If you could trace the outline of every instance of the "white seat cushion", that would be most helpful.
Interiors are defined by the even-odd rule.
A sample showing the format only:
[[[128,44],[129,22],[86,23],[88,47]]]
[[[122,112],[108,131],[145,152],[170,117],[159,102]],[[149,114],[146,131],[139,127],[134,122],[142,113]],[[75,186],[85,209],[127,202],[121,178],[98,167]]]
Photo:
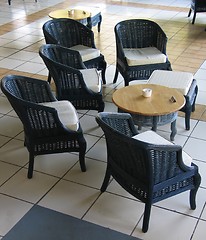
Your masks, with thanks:
[[[55,108],[57,111],[59,118],[63,125],[64,125],[69,129],[75,131],[77,131],[79,127],[79,121],[78,116],[76,110],[72,104],[71,102],[62,100],[64,101],[59,101],[49,102],[39,103],[42,105],[49,107]]]
[[[91,48],[83,45],[76,45],[72,47],[69,49],[75,50],[79,52],[82,58],[82,60],[83,62],[96,58],[100,56],[100,50],[95,48]]]
[[[167,140],[156,133],[156,132],[150,130],[141,133],[134,136],[133,137],[134,139],[151,144],[160,145],[173,145],[173,143]],[[191,167],[192,159],[192,157],[186,153],[187,152],[182,151],[182,157],[183,163],[187,166]]]
[[[80,71],[82,74],[87,87],[94,92],[97,93],[101,91],[101,87],[102,87],[101,83],[101,79],[99,74],[97,70],[98,69],[92,68],[90,69],[81,69]]]
[[[139,48],[129,49],[125,48],[123,49],[128,65],[131,66],[142,65],[160,63],[165,63],[166,61],[166,55],[159,51],[157,48],[153,47],[147,47],[145,48]]]
[[[148,80],[148,83],[151,84],[156,84],[161,85],[172,88],[178,89],[183,95],[187,95],[193,80],[193,74],[188,72],[169,71],[165,70],[155,70],[153,72]]]

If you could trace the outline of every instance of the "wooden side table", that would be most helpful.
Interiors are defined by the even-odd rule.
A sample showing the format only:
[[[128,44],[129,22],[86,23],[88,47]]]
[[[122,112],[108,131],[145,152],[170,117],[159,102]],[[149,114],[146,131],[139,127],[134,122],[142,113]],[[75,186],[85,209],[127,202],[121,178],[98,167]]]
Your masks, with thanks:
[[[176,125],[176,121],[179,109],[183,107],[185,103],[185,99],[183,95],[178,90],[158,85],[148,84],[139,84],[135,85],[131,85],[126,87],[121,88],[114,92],[113,97],[113,101],[115,105],[117,105],[119,112],[127,112],[131,114],[134,120],[135,124],[141,129],[142,126],[151,126],[152,130],[156,131],[158,125],[163,125],[171,123],[171,133],[170,137],[171,141],[174,141],[174,138],[177,132]],[[152,89],[152,96],[147,98],[142,95],[142,91],[144,88],[148,88]],[[174,101],[170,100],[173,96]]]

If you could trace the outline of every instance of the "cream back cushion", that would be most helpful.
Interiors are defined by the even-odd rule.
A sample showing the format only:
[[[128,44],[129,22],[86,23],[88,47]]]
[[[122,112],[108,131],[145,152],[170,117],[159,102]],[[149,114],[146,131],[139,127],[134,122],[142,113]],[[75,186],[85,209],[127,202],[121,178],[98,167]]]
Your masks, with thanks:
[[[134,139],[151,144],[160,145],[173,145],[173,143],[167,140],[156,133],[156,132],[150,130],[141,133],[134,136],[133,137]],[[190,167],[192,162],[192,157],[186,153],[187,152],[182,151],[182,158],[183,162],[185,165]]]
[[[42,105],[49,107],[55,108],[57,111],[59,118],[63,125],[64,125],[69,129],[75,131],[77,131],[79,127],[79,119],[76,110],[72,104],[71,102],[62,100],[64,101],[59,101],[49,102],[39,103]]]
[[[98,69],[93,68],[89,69],[83,69],[79,71],[82,73],[84,80],[85,83],[87,87],[91,90],[96,93],[100,92],[102,87],[100,75],[97,70]]]
[[[187,95],[193,80],[193,74],[188,72],[169,71],[165,70],[155,70],[153,72],[148,80],[148,83],[151,84],[156,84],[161,85],[172,88],[178,89],[183,95]]]
[[[75,50],[79,52],[82,58],[82,60],[83,62],[96,58],[100,56],[100,50],[95,48],[91,48],[83,45],[76,45],[72,47],[69,49]]]
[[[156,48],[154,47],[147,47],[145,48],[139,48],[129,49],[125,48],[123,49],[128,65],[131,66],[142,65],[160,63],[165,63],[167,58],[165,54],[164,54]]]

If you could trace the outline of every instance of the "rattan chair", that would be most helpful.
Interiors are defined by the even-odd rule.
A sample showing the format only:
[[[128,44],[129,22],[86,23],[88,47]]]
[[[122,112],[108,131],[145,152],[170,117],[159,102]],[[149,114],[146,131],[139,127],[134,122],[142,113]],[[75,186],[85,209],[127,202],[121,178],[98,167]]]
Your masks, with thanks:
[[[120,22],[114,27],[116,42],[116,70],[114,78],[113,83],[116,83],[118,76],[119,71],[123,77],[125,82],[125,86],[129,85],[129,82],[133,80],[141,80],[148,79],[153,71],[158,69],[167,70],[171,70],[171,65],[166,54],[167,35],[166,35],[157,23],[149,20],[139,19],[133,19]],[[158,58],[156,58],[156,54],[151,57],[151,55],[147,56],[142,60],[141,52],[149,49],[153,51],[158,52]],[[139,56],[135,57],[135,61],[131,61],[129,62],[125,51],[135,56],[134,53],[140,52]]]
[[[191,209],[196,209],[196,194],[200,184],[201,178],[198,172],[198,168],[193,162],[190,166],[186,166],[183,161],[182,154],[183,154],[182,147],[171,143],[167,145],[159,143],[155,145],[141,140],[137,140],[138,137],[143,136],[143,133],[138,134],[130,114],[122,113],[108,113],[104,112],[97,115],[96,120],[102,129],[105,135],[107,147],[107,167],[105,177],[101,188],[101,192],[105,191],[110,181],[111,176],[128,192],[135,197],[145,203],[145,206],[142,231],[147,232],[149,224],[150,214],[152,204],[185,191],[190,190],[190,205]],[[150,130],[150,134],[152,133],[164,142],[169,142],[158,135],[158,134]],[[162,216],[162,221],[164,221],[164,216]]]
[[[102,86],[96,69],[87,69],[83,63],[80,55],[78,51],[75,51],[68,48],[63,47],[60,45],[46,44],[41,46],[39,53],[47,67],[51,75],[54,80],[56,87],[56,96],[58,100],[69,100],[74,105],[76,109],[97,110],[100,112],[104,110],[104,104],[102,92]],[[98,91],[94,91],[88,86],[87,82],[88,80],[93,80],[93,76],[89,77],[89,79],[83,74],[88,71],[89,72],[94,72],[94,78],[100,81],[96,86],[100,86],[99,87]]]
[[[45,38],[46,43],[51,44],[58,44],[68,48],[75,47],[79,48],[79,46],[85,46],[91,49],[96,50],[95,52],[100,51],[95,47],[94,35],[93,31],[81,23],[77,21],[70,19],[54,19],[47,21],[43,26],[43,31]],[[104,84],[106,84],[105,75],[106,67],[107,65],[103,55],[100,52],[98,56],[95,53],[94,55],[89,53],[85,59],[86,60],[83,59],[84,63],[87,68],[96,68],[101,71],[102,75],[102,80]],[[48,81],[50,81],[50,77],[49,76]],[[91,52],[90,49],[89,52]]]
[[[56,153],[71,152],[78,152],[81,169],[82,171],[86,171],[85,160],[86,142],[80,125],[78,121],[76,130],[68,128],[60,119],[60,116],[56,108],[52,107],[54,103],[61,104],[54,96],[47,81],[21,76],[11,75],[7,75],[1,81],[1,88],[3,93],[5,94],[13,108],[19,117],[23,125],[25,138],[25,142],[24,143],[29,152],[29,157],[28,178],[32,178],[33,174],[34,160],[35,156],[39,155]],[[66,118],[71,118],[71,114]],[[51,103],[51,107],[47,106]]]
[[[189,18],[190,16],[192,11],[194,11],[193,19],[192,20],[192,24],[196,23],[195,22],[196,17],[196,13],[201,12],[206,12],[206,1],[202,0],[191,0],[191,5],[188,15]]]

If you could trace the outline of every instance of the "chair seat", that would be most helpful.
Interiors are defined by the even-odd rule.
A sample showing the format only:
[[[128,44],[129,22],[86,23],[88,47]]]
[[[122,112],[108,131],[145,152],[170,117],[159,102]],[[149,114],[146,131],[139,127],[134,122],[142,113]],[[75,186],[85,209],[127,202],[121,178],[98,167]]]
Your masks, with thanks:
[[[83,69],[79,71],[82,73],[84,80],[84,81],[89,89],[96,93],[99,93],[101,90],[101,79],[99,74],[97,70],[98,69],[93,68],[91,69]]]
[[[100,56],[100,50],[95,48],[91,48],[83,45],[77,45],[70,47],[70,49],[75,50],[79,52],[82,58],[82,60],[83,62],[96,58]]]
[[[167,140],[156,133],[156,132],[150,130],[141,133],[134,136],[133,137],[134,139],[145,142],[150,144],[159,145],[173,145],[173,143]],[[192,157],[186,153],[187,152],[182,151],[182,158],[183,162],[186,166],[191,167],[192,161]]]
[[[193,80],[193,74],[188,72],[167,71],[165,70],[155,70],[151,75],[147,83],[151,84],[155,84],[162,85],[167,87],[174,88],[178,89],[183,95],[187,95]]]
[[[128,65],[131,66],[141,65],[150,64],[165,63],[167,59],[166,55],[159,51],[157,48],[153,47],[148,47],[144,48],[137,48],[131,49],[125,48],[123,49],[127,62]]]
[[[65,100],[61,101],[57,101],[40,103],[42,105],[49,107],[55,108],[57,111],[59,118],[63,125],[64,125],[69,129],[75,131],[77,131],[79,127],[79,121],[78,116],[76,110],[72,104],[68,101],[64,101]]]

